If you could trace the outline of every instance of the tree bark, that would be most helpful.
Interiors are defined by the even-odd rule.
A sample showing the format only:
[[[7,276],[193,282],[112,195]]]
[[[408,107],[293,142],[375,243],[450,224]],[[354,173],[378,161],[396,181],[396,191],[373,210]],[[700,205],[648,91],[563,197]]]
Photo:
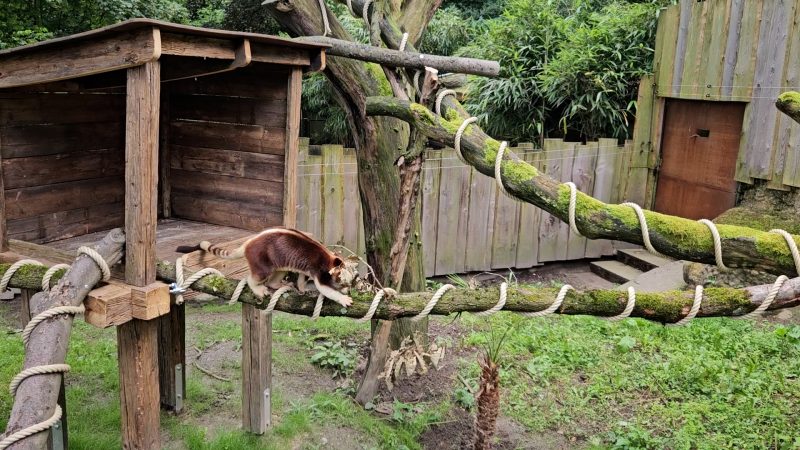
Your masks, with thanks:
[[[18,389],[6,431],[6,436],[52,417],[58,399],[62,374],[49,374],[29,377],[22,382]],[[86,256],[79,256],[75,261],[67,276],[59,280],[47,295],[42,292],[36,294],[31,300],[31,312],[34,316],[52,307],[64,305],[79,306],[90,290],[101,280],[101,273],[95,262]],[[25,353],[24,369],[37,366],[64,363],[73,321],[72,315],[60,315],[40,324],[31,335]],[[114,229],[99,242],[95,248],[103,257],[110,266],[120,261],[122,257],[125,240],[123,232],[119,229]],[[42,448],[46,446],[48,433],[39,433],[10,446],[9,449]],[[25,281],[30,281],[31,272],[36,269],[28,268],[12,278],[12,284],[20,285]],[[27,286],[30,288],[41,289],[41,276],[37,286]]]
[[[738,226],[717,225],[721,237],[723,260],[728,267],[758,268],[769,273],[793,276],[797,274],[790,251],[783,237],[777,234]],[[645,210],[651,241],[658,251],[675,258],[711,264],[715,264],[713,240],[709,228],[698,222]],[[519,199],[535,205],[564,221],[568,221],[569,187],[542,173],[510,152],[506,152],[501,168],[503,184],[509,192]],[[410,123],[431,139],[448,146],[453,146],[456,132],[459,126],[468,115],[451,95],[443,100],[445,117],[438,117],[425,106],[387,97],[368,98],[367,115],[396,117]],[[582,235],[592,239],[614,239],[642,245],[641,229],[634,210],[628,206],[607,204],[581,193],[577,193],[576,224]],[[494,164],[500,142],[489,137],[474,123],[463,134],[461,148],[466,161],[486,176],[494,177]]]
[[[800,123],[800,93],[792,91],[783,93],[779,96],[776,102],[776,107],[782,112],[786,114],[796,122]]]
[[[492,77],[499,76],[500,66],[498,62],[471,58],[439,56],[408,51],[401,51],[377,47],[344,40],[319,36],[295,38],[300,41],[331,45],[326,51],[328,55],[345,57],[379,64],[391,67],[401,67],[409,69],[424,70],[427,66],[443,71]]]
[[[772,285],[768,284],[739,289],[729,288],[706,288],[702,306],[697,317],[738,316],[743,315],[757,308],[764,300]],[[694,291],[667,291],[658,293],[637,293],[637,302],[631,316],[664,323],[675,323],[686,315],[692,307]],[[610,317],[620,314],[627,304],[627,292],[612,290],[589,290],[580,292],[572,290],[567,294],[558,314]],[[431,311],[431,315],[447,315],[459,312],[480,312],[488,309],[497,303],[499,296],[498,286],[476,289],[455,289],[448,291]],[[513,287],[508,288],[507,300],[503,311],[530,312],[540,311],[550,306],[560,289],[527,286]],[[415,292],[384,299],[377,309],[374,319],[393,320],[418,314],[432,297],[433,292]],[[374,293],[350,291],[354,304],[346,309],[331,301],[325,301],[320,315],[358,318],[363,317],[369,309]],[[316,294],[302,295],[292,291],[283,296],[276,304],[275,310],[301,315],[311,316],[316,302]],[[197,282],[191,289],[224,298],[229,298],[239,281],[216,276],[209,276]],[[800,302],[800,277],[785,282],[769,310],[798,306]],[[162,262],[157,267],[158,277],[167,283],[175,280],[175,270],[173,264]],[[270,299],[258,299],[246,288],[240,298],[241,302],[255,305],[260,308],[265,308]]]

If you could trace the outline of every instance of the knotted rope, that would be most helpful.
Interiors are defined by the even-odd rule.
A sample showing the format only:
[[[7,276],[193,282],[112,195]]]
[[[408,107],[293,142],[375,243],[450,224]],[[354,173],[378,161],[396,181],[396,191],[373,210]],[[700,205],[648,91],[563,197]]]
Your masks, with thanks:
[[[184,303],[183,295],[189,287],[201,279],[209,275],[224,276],[219,270],[212,268],[204,268],[197,272],[191,275],[188,279],[184,280],[184,270],[185,258],[189,255],[183,255],[177,259],[175,265],[176,270],[175,283],[170,284],[170,293],[176,296],[175,301],[178,306]],[[243,288],[241,290],[238,285],[229,303],[236,303]]]
[[[85,313],[84,305],[75,306],[65,305],[51,308],[42,312],[31,319],[24,329],[22,335],[23,342],[27,352],[31,334],[38,325],[48,319],[61,315],[72,315]],[[56,403],[53,414],[49,419],[25,428],[10,435],[0,441],[0,450],[4,449],[21,440],[49,429],[59,422],[63,413],[60,407]],[[67,373],[70,369],[69,364],[52,364],[31,367],[20,372],[12,380],[10,384],[10,391],[12,396],[16,396],[17,390],[23,381],[32,376],[47,374]],[[78,255],[85,255],[92,259],[100,271],[102,280],[107,281],[111,275],[111,270],[102,256],[92,248],[84,246],[77,250]],[[0,281],[0,286],[4,292],[14,272],[25,264],[42,265],[36,260],[22,260],[12,265]],[[42,279],[42,287],[45,292],[49,290],[49,280],[55,272],[69,265],[57,265],[47,271]]]
[[[473,123],[478,121],[478,117],[471,117],[464,120],[459,127],[456,133],[454,143],[454,148],[459,159],[463,164],[468,164],[464,157],[462,153],[461,146],[461,141],[463,134],[468,126]]]
[[[443,100],[446,96],[451,95],[456,96],[456,91],[451,89],[446,89],[439,92],[435,100],[435,112],[437,116],[441,116],[441,105]]]

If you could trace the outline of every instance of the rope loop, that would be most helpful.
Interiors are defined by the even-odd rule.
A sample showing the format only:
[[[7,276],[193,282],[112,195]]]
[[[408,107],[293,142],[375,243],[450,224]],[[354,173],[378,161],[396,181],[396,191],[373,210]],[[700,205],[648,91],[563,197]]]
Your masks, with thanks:
[[[630,202],[626,202],[621,205],[626,206],[633,208],[637,216],[640,226],[642,234],[642,238],[645,248],[651,253],[658,256],[664,256],[654,248],[650,240],[649,233],[649,228],[645,217],[642,208],[638,204]]]
[[[402,52],[404,51],[407,44],[409,38],[409,34],[408,32],[404,32],[402,36],[401,41],[397,50]]]
[[[634,309],[636,302],[636,295],[635,290],[633,286],[629,286],[627,290],[628,296],[628,300],[625,308],[620,314],[607,318],[608,321],[619,321],[629,317]]]
[[[478,121],[478,117],[471,117],[464,120],[459,127],[456,133],[454,141],[454,148],[459,159],[463,164],[468,164],[464,157],[462,153],[461,146],[461,140],[464,132],[469,125]]]
[[[568,284],[564,284],[561,288],[554,301],[549,307],[544,310],[535,312],[527,313],[522,314],[527,317],[541,317],[549,315],[553,313],[559,309],[563,302],[569,290],[575,290],[572,286]]]
[[[457,91],[450,89],[444,89],[438,93],[435,102],[435,112],[437,116],[441,116],[441,105],[443,100],[446,96],[451,95],[455,96]]]
[[[740,317],[742,319],[750,319],[762,315],[762,313],[768,309],[774,301],[783,285],[789,278],[784,275],[780,275],[773,284],[763,302],[754,310]]]
[[[475,316],[485,316],[493,314],[501,310],[505,305],[507,298],[507,282],[502,282],[500,286],[500,293],[498,302],[491,308],[487,310],[479,312],[474,313]]]
[[[7,269],[5,273],[0,280],[0,292],[5,292],[11,279],[16,272],[21,268],[26,265],[33,265],[44,266],[41,262],[31,259],[24,259],[14,263]]]
[[[783,236],[792,255],[795,266],[795,269],[799,277],[800,275],[800,252],[796,243],[792,235],[786,231],[782,229],[773,229],[768,232],[779,234]]]
[[[707,219],[702,219],[697,222],[706,225],[709,229],[712,235],[714,248],[715,260],[717,267],[722,271],[726,271],[730,269],[724,264],[723,259],[722,252],[721,239],[717,228],[715,224],[711,221]]]
[[[693,303],[691,308],[688,314],[684,317],[670,326],[681,326],[686,324],[696,317],[700,309],[703,298],[704,289],[702,285],[697,285],[695,288],[695,293]]]
[[[82,305],[76,306],[66,305],[64,306],[57,306],[44,311],[38,314],[29,321],[23,330],[22,334],[23,342],[27,346],[31,334],[38,324],[48,319],[61,315],[72,315],[83,314],[86,308]]]
[[[366,0],[364,3],[362,13],[362,17],[365,23],[368,27],[370,26],[369,13],[369,7],[372,3],[372,0]]]
[[[355,11],[352,4],[352,0],[347,0],[347,7],[349,11],[352,16],[357,18],[359,17],[357,13]]]
[[[495,163],[494,172],[497,186],[500,191],[505,195],[511,198],[516,200],[516,197],[512,196],[506,189],[502,181],[502,161],[506,150],[508,146],[508,141],[502,141],[500,145],[495,159]]]
[[[581,234],[576,225],[576,220],[575,218],[576,214],[577,192],[577,186],[572,181],[565,183],[570,189],[570,193],[568,211],[568,217],[570,229],[577,235],[581,235]]]
[[[100,270],[102,274],[102,281],[108,281],[111,277],[111,271],[108,265],[103,257],[94,249],[90,247],[86,246],[81,246],[77,251],[78,255],[85,255],[92,259]]]
[[[68,264],[56,264],[48,269],[45,273],[42,279],[41,287],[43,292],[49,292],[50,288],[50,282],[53,275],[61,269],[65,269],[69,270],[71,266]]]
[[[9,388],[11,396],[15,397],[19,387],[24,380],[32,376],[39,375],[61,373],[68,373],[72,368],[67,364],[51,364],[49,365],[36,366],[24,370],[19,373],[11,380]]]
[[[49,419],[14,433],[4,438],[0,443],[0,450],[3,450],[9,447],[13,444],[26,438],[47,430],[51,428],[61,420],[63,412],[60,406],[56,403],[53,414]]]
[[[323,37],[327,36],[327,35],[331,34],[330,24],[327,12],[327,9],[325,5],[324,0],[318,0],[318,2],[320,9],[323,21]]]
[[[414,322],[417,322],[427,316],[430,312],[435,306],[441,298],[447,291],[456,288],[451,284],[444,284],[437,290],[423,309],[420,313],[419,313],[410,319]]]
[[[394,296],[398,294],[394,289],[388,288],[383,288],[376,293],[368,310],[366,314],[362,317],[358,319],[355,319],[356,322],[361,323],[368,321],[373,317],[378,307],[380,302],[385,295]]]

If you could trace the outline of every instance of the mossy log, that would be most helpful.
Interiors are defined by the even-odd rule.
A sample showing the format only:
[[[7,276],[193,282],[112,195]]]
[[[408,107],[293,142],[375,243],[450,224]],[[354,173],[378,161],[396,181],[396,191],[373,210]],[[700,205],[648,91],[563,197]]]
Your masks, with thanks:
[[[800,123],[800,93],[793,91],[783,93],[779,96],[776,102],[776,107],[782,112],[786,114],[796,122]]]
[[[698,317],[739,316],[755,310],[763,301],[772,285],[760,285],[741,289],[723,288],[707,288]],[[632,316],[664,323],[674,323],[684,317],[692,307],[694,291],[668,291],[659,293],[637,293],[637,301]],[[581,292],[569,291],[559,313],[571,315],[615,316],[623,311],[627,302],[627,292],[612,290],[589,290]],[[497,303],[499,296],[499,287],[489,287],[478,289],[456,289],[448,291],[433,309],[430,314],[445,315],[460,312],[477,312],[487,310]],[[505,311],[534,312],[543,310],[551,305],[559,289],[527,286],[509,287]],[[378,308],[374,318],[388,320],[414,316],[422,310],[432,296],[433,292],[417,292],[384,299]],[[346,309],[331,301],[325,301],[321,315],[360,318],[366,314],[373,298],[373,293],[351,292],[354,302],[352,306]],[[310,316],[313,312],[316,295],[301,295],[291,290],[276,303],[276,310],[294,314]],[[191,289],[224,298],[229,299],[239,281],[217,276],[208,276],[196,283]],[[800,278],[786,282],[770,309],[788,308],[800,304]],[[169,263],[158,263],[157,272],[159,278],[169,283],[175,280],[175,267]],[[265,308],[269,300],[256,298],[247,287],[238,300]]]
[[[730,267],[758,268],[769,273],[793,276],[797,273],[787,244],[782,236],[750,228],[728,225],[718,225],[722,243],[723,261]],[[713,239],[710,230],[699,222],[645,210],[651,241],[657,250],[674,258],[711,264],[715,263]],[[511,152],[506,152],[501,169],[503,185],[518,199],[535,205],[564,221],[568,221],[569,187],[543,173]],[[444,99],[445,117],[438,117],[423,105],[386,97],[370,97],[367,102],[367,115],[396,117],[410,123],[431,139],[444,145],[453,146],[456,132],[463,121],[468,115],[451,95]],[[611,239],[642,244],[641,229],[634,210],[627,206],[605,203],[582,193],[577,193],[576,224],[581,233],[591,239]],[[473,124],[467,128],[462,138],[461,147],[466,161],[486,176],[494,177],[494,165],[500,142],[485,134],[479,126]]]

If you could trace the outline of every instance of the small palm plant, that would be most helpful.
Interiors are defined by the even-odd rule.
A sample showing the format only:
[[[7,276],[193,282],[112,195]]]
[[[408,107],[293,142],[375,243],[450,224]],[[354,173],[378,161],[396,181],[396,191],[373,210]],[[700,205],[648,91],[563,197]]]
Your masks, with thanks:
[[[491,448],[491,442],[496,430],[496,423],[499,411],[500,391],[500,361],[501,347],[512,327],[508,327],[498,339],[493,330],[490,338],[485,347],[485,353],[479,362],[481,369],[480,384],[476,399],[477,410],[474,427],[473,446],[474,450],[487,450]]]

